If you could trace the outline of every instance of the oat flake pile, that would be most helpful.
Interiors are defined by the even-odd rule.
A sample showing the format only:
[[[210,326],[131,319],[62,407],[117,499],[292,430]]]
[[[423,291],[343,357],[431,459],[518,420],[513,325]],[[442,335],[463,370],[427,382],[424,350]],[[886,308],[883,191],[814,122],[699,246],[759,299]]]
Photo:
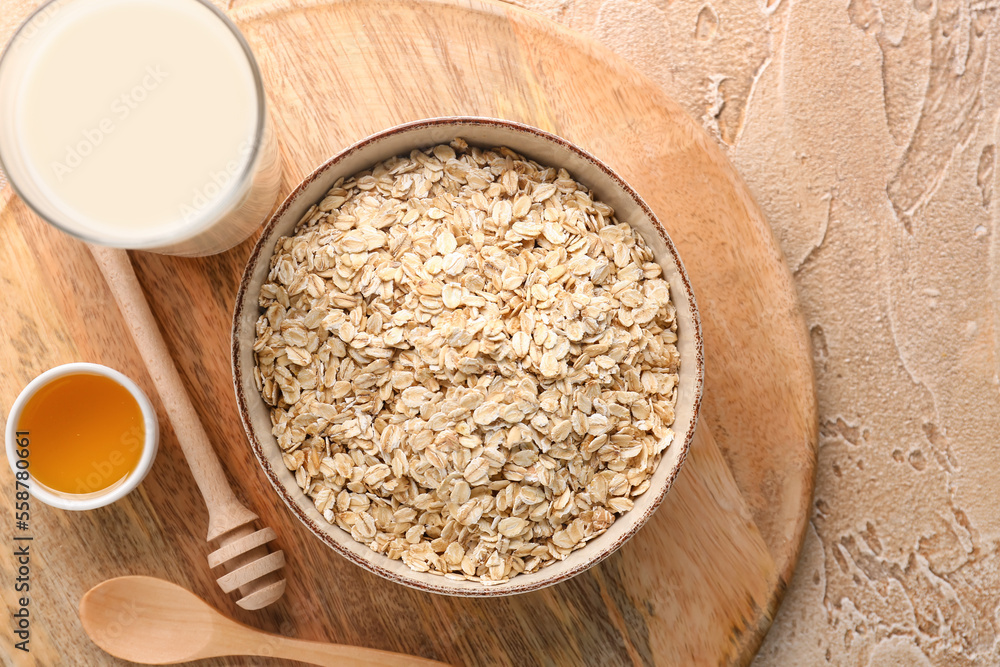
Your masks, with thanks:
[[[505,148],[482,150],[460,140],[387,161],[338,184],[299,221],[293,236],[279,239],[259,302],[263,312],[257,324],[255,381],[271,410],[273,433],[284,453],[285,464],[325,518],[371,548],[420,571],[496,584],[563,558],[606,530],[648,487],[651,474],[672,438],[678,364],[675,310],[660,269],[641,237],[564,170],[544,167]]]

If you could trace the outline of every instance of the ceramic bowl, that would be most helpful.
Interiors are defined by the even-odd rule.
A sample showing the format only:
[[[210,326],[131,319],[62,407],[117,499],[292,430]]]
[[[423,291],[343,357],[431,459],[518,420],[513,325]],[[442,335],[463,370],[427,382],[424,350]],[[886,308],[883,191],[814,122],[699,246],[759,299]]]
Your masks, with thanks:
[[[660,222],[638,194],[608,166],[566,140],[538,129],[507,121],[482,118],[436,118],[404,124],[373,135],[344,150],[320,166],[297,186],[268,222],[245,268],[235,308],[232,336],[232,358],[235,388],[241,417],[255,455],[280,498],[319,539],[341,555],[360,566],[387,579],[425,591],[458,596],[501,596],[534,590],[563,581],[590,568],[614,552],[645,524],[671,487],[691,445],[703,388],[703,361],[701,331],[695,298],[678,253]],[[591,189],[599,199],[613,207],[619,220],[627,222],[642,235],[664,272],[677,312],[680,365],[673,443],[665,451],[646,492],[635,499],[634,509],[618,517],[607,531],[567,557],[533,573],[517,575],[504,584],[485,585],[477,582],[451,580],[439,575],[417,572],[355,541],[350,534],[325,520],[282,463],[282,453],[271,431],[270,410],[255,387],[253,375],[255,324],[262,312],[258,306],[259,291],[266,278],[277,239],[290,235],[308,208],[319,201],[339,178],[350,176],[392,156],[450,141],[458,136],[479,147],[506,146],[542,164],[566,168],[574,178]]]
[[[21,392],[13,404],[7,419],[5,444],[8,462],[15,475],[24,470],[30,471],[30,448],[24,448],[31,438],[23,438],[25,433],[18,431],[22,411],[30,399],[41,389],[56,380],[71,375],[85,374],[102,376],[110,379],[127,389],[139,406],[143,417],[144,437],[140,459],[135,469],[120,481],[102,490],[86,494],[70,494],[49,488],[29,476],[26,482],[28,489],[33,497],[53,507],[66,510],[83,511],[106,506],[122,498],[136,488],[143,480],[151,468],[158,450],[159,438],[158,420],[152,404],[144,393],[134,381],[116,370],[99,364],[78,362],[61,365],[48,370],[33,379]],[[92,470],[80,470],[81,476],[104,474],[96,467]]]

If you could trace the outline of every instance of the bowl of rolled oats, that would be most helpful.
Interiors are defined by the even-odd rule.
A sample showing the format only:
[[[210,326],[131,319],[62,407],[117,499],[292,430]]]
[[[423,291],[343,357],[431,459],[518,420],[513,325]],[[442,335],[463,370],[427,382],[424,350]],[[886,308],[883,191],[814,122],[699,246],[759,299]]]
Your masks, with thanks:
[[[534,590],[572,577],[612,554],[646,522],[672,485],[692,441],[703,385],[702,343],[697,306],[680,258],[665,230],[638,194],[602,162],[557,136],[518,123],[484,118],[442,118],[407,123],[364,139],[323,164],[298,186],[270,219],[249,260],[237,298],[232,341],[234,379],[240,412],[254,453],[281,499],[316,536],[340,554],[373,573],[422,590],[460,596],[497,596]]]

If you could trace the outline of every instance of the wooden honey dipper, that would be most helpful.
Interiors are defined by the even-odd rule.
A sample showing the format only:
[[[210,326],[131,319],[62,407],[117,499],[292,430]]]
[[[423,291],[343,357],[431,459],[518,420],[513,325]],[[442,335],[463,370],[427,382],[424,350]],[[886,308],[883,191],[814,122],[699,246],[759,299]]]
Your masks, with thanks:
[[[187,393],[148,305],[125,250],[90,245],[90,249],[114,295],[168,414],[179,443],[209,512],[208,542],[218,541],[218,548],[207,557],[211,568],[222,566],[227,573],[216,579],[225,593],[239,589],[241,596],[237,603],[246,610],[260,609],[278,600],[284,593],[286,582],[280,571],[285,564],[282,550],[270,551],[266,545],[277,537],[270,526],[255,531],[254,522],[259,518],[238,500],[227,481],[223,470]]]

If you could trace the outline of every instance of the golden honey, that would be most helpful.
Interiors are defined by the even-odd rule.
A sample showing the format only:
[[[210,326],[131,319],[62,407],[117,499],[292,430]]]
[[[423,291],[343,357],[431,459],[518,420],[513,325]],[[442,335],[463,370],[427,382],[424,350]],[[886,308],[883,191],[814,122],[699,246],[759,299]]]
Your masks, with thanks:
[[[41,387],[25,404],[18,422],[18,432],[26,432],[30,442],[29,473],[36,482],[54,491],[70,494],[90,494],[109,488],[124,480],[136,469],[142,455],[145,431],[141,407],[129,391],[111,378],[90,373],[77,373],[58,378]]]

